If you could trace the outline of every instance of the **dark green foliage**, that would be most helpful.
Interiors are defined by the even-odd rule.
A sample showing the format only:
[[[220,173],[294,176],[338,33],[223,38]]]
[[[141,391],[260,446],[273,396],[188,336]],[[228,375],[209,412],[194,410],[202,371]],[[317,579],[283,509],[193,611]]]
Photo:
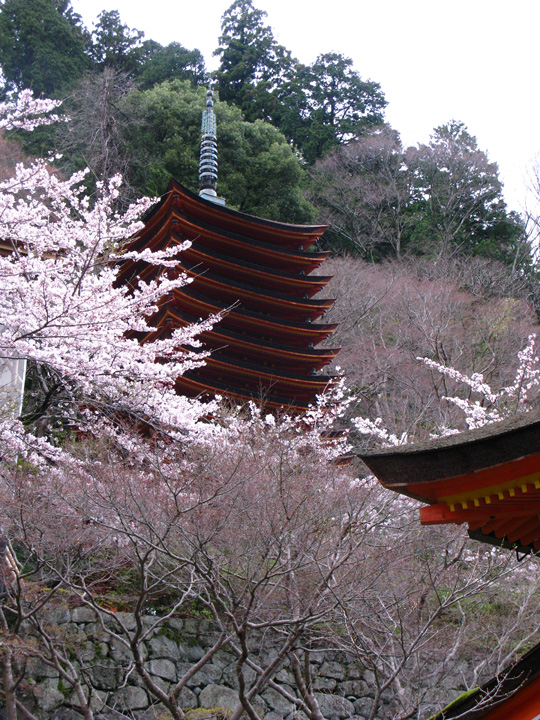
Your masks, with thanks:
[[[358,73],[352,68],[352,60],[336,53],[330,53],[319,56],[313,65],[299,74],[301,85],[288,95],[294,103],[293,108],[299,112],[300,122],[291,132],[292,138],[301,149],[307,161],[312,163],[328,151],[337,147],[364,133],[374,126],[382,125],[384,109],[387,104],[379,84],[369,81],[363,81]],[[289,119],[295,115],[294,111],[288,113]]]
[[[91,33],[82,26],[80,16],[73,11],[68,0],[0,0],[0,64],[5,80],[5,92],[30,87],[38,94],[56,97],[75,86],[85,70],[102,71],[106,68],[125,73],[136,79],[142,88],[147,89],[168,79],[188,79],[194,83],[204,83],[206,74],[204,58],[198,49],[188,50],[176,41],[165,47],[152,40],[143,41],[144,33],[125,24],[116,10],[101,12]]]
[[[177,42],[173,42],[164,47],[151,39],[142,43],[140,67],[137,72],[137,81],[141,89],[148,89],[167,80],[179,79],[181,80],[188,79],[194,84],[204,84],[206,75],[205,61],[200,51],[196,49],[192,50],[187,49]]]
[[[248,120],[268,119],[272,108],[272,98],[268,96],[268,102],[264,102],[264,94],[271,94],[293,64],[290,54],[286,49],[276,43],[271,28],[263,23],[267,13],[256,9],[252,0],[236,0],[223,15],[221,26],[222,34],[219,39],[220,47],[213,53],[220,56],[220,66],[217,76],[221,100],[234,103],[242,109]],[[262,107],[253,103],[255,97],[263,101]]]
[[[204,106],[205,88],[192,88],[189,82],[175,80],[160,84],[147,91],[136,91],[132,93],[131,99],[138,121],[131,134],[130,141],[132,155],[137,159],[133,166],[136,185],[143,194],[158,195],[165,190],[171,175],[192,189],[197,190],[198,174],[198,150],[200,139],[201,112]]]
[[[476,138],[470,135],[463,123],[453,121],[435,129],[430,144],[408,149],[407,165],[413,179],[414,194],[411,208],[421,219],[414,231],[416,243],[420,249],[436,253],[456,252],[493,258],[511,264],[515,262],[524,234],[522,222],[517,215],[507,213],[496,163],[490,162],[485,152],[479,150]]]
[[[92,43],[90,49],[90,55],[95,65],[99,68],[111,68],[134,74],[139,66],[141,59],[141,48],[144,32],[130,28],[122,22],[118,11],[112,11],[102,11],[99,16],[92,35]]]
[[[522,220],[516,213],[508,213],[503,199],[497,164],[489,162],[487,154],[478,149],[476,139],[470,135],[462,123],[452,122],[436,129],[429,144],[403,150],[396,132],[388,128],[377,129],[327,155],[318,161],[310,171],[311,180],[310,197],[320,210],[322,219],[333,226],[328,237],[337,249],[345,249],[375,262],[392,255],[399,257],[404,253],[422,255],[434,258],[468,256],[487,258],[504,264],[513,272],[532,270],[531,255]]]
[[[435,129],[430,144],[404,150],[395,131],[383,125],[385,98],[378,83],[362,80],[349,58],[337,53],[321,54],[311,66],[302,65],[275,39],[264,12],[254,7],[253,0],[235,0],[222,17],[217,78],[221,102],[216,102],[219,152],[219,192],[229,205],[247,213],[292,222],[311,222],[314,208],[301,196],[306,177],[293,146],[311,169],[310,197],[331,227],[326,240],[374,262],[407,253],[432,257],[475,256],[501,262],[516,272],[531,273],[532,263],[521,217],[506,210],[496,164],[490,162],[462,123],[452,122]],[[197,192],[201,113],[205,103],[205,66],[202,54],[174,42],[164,47],[123,23],[117,10],[101,12],[90,37],[67,0],[4,0],[0,13],[0,60],[8,89],[27,87],[53,96],[67,90],[67,80],[73,83],[65,109],[72,118],[72,128],[58,130],[56,146],[63,151],[62,169],[67,172],[89,166],[88,186],[90,193],[97,179],[107,179],[119,171],[127,180],[126,200],[139,193],[160,195],[172,176]],[[41,155],[53,145],[50,128],[41,128],[24,140],[26,151]]]
[[[18,90],[31,87],[36,95],[42,94],[49,97],[60,97],[65,90],[77,80],[90,64],[85,52],[87,35],[80,22],[80,17],[72,11],[69,0],[4,0],[0,10],[0,64],[5,81],[5,91]]]
[[[300,149],[307,163],[312,163],[326,152],[362,133],[369,127],[382,123],[386,101],[378,83],[363,81],[353,67],[350,59],[336,53],[322,54],[309,68],[293,58],[288,50],[276,42],[271,28],[264,23],[265,12],[255,9],[252,0],[236,0],[222,17],[220,44],[215,53],[220,57],[220,67],[217,76],[221,98],[240,107],[248,120],[264,119],[277,127]]]
[[[313,217],[313,207],[303,199],[301,191],[304,179],[304,171],[286,139],[277,129],[259,120],[253,123],[245,121],[240,110],[223,102],[216,101],[215,105],[218,127],[219,167],[218,192],[227,199],[227,204],[244,212],[290,222],[309,222]],[[171,175],[194,191],[198,192],[198,170],[201,114],[205,106],[206,88],[194,88],[186,81],[172,81],[158,85],[148,91],[132,93],[130,100],[139,115],[140,124],[135,125],[131,134],[132,152],[136,160],[135,184],[142,193],[158,195],[164,192]]]

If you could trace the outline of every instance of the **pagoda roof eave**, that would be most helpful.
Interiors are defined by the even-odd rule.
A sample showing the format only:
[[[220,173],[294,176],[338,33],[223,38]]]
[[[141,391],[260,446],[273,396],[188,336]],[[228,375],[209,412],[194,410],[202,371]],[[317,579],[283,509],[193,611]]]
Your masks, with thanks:
[[[182,269],[188,277],[193,279],[195,286],[199,285],[205,288],[210,288],[221,292],[223,297],[229,295],[234,296],[232,302],[242,302],[242,300],[254,299],[261,308],[267,306],[278,308],[283,312],[293,312],[302,313],[308,316],[319,315],[332,307],[336,299],[331,298],[323,299],[290,299],[287,295],[257,288],[257,287],[222,277],[212,272],[198,272],[196,268],[188,267],[184,265]]]
[[[238,258],[231,259],[228,255],[224,255],[203,246],[195,240],[189,249],[182,252],[184,257],[196,256],[200,257],[202,261],[210,259],[236,269],[252,270],[257,276],[266,277],[272,281],[281,280],[283,284],[295,286],[306,292],[318,292],[330,282],[332,275],[301,275],[260,265]],[[160,245],[160,249],[164,250],[175,243],[179,244],[183,242],[176,232],[168,234],[164,230],[165,243]],[[153,266],[140,260],[137,264],[130,261],[129,266],[141,268],[157,268],[154,274],[158,274],[160,266]]]
[[[170,233],[179,233],[180,229],[191,242],[214,240],[221,244],[228,243],[236,246],[243,251],[245,257],[258,253],[280,261],[316,267],[329,256],[329,251],[315,251],[299,250],[297,245],[293,248],[273,243],[271,238],[264,240],[236,233],[182,214],[172,205],[164,213],[158,228],[148,225],[134,235],[129,245],[130,248],[136,249],[144,247],[159,247],[161,238],[167,238]]]
[[[334,359],[338,351],[333,349],[314,350],[338,325],[316,322],[334,303],[334,299],[314,297],[332,279],[327,276],[308,277],[330,254],[317,250],[317,241],[328,225],[296,225],[248,215],[197,195],[172,179],[167,191],[145,217],[144,226],[126,244],[127,250],[161,251],[175,244],[180,244],[171,263],[153,264],[151,256],[137,262],[128,258],[119,262],[118,281],[133,288],[162,276],[172,279],[184,277],[188,283],[171,290],[159,300],[146,330],[130,333],[130,337],[144,343],[167,337],[178,343],[178,351],[199,353],[200,344],[182,339],[181,327],[219,316],[219,326],[201,331],[200,337],[210,354],[202,354],[206,361],[177,379],[176,391],[193,396],[223,394],[243,402],[260,399],[266,406],[302,411],[335,380],[320,371]]]
[[[280,343],[271,343],[260,340],[253,342],[249,340],[243,335],[222,327],[221,323],[217,323],[212,330],[203,332],[200,337],[204,338],[211,337],[224,344],[253,348],[254,351],[265,354],[270,353],[299,360],[308,364],[312,363],[331,362],[338,354],[340,348],[312,348],[303,350]],[[189,326],[196,322],[195,317],[177,312],[172,308],[165,306],[157,317],[151,319],[157,326],[161,326],[168,318],[172,318],[179,326]]]
[[[292,348],[279,344],[273,344],[261,342],[255,343],[245,341],[238,335],[230,332],[208,331],[204,336],[211,336],[222,342],[232,342],[236,341],[240,347],[248,347],[258,351],[264,357],[268,355],[273,355],[292,360],[302,364],[317,366],[327,364],[333,360],[337,355],[340,349],[312,349],[302,352],[296,351]]]
[[[158,203],[149,210],[144,219],[145,223],[150,222],[155,215],[166,205],[174,201],[173,197],[175,193],[183,197],[191,210],[198,210],[204,216],[213,216],[218,215],[223,219],[228,219],[231,224],[236,224],[242,227],[258,227],[263,228],[273,233],[288,234],[302,238],[306,236],[321,236],[329,226],[325,224],[309,225],[301,225],[288,223],[262,218],[238,211],[226,206],[218,205],[198,195],[187,188],[172,177],[166,191]]]
[[[540,712],[540,644],[538,644],[508,668],[504,669],[500,674],[486,682],[483,686],[469,692],[458,698],[442,711],[432,716],[430,720],[480,720],[484,718],[488,720],[506,720],[515,716],[527,703],[527,708],[536,708],[526,717],[535,718]]]
[[[285,371],[278,368],[269,368],[263,367],[247,362],[227,357],[222,357],[219,352],[214,352],[205,360],[205,365],[193,372],[202,372],[206,369],[219,367],[227,370],[232,373],[242,374],[253,377],[256,381],[263,385],[267,382],[270,385],[277,382],[283,383],[314,390],[317,388],[323,389],[336,379],[331,376],[326,376],[320,375],[308,376]]]
[[[276,409],[286,409],[292,412],[305,412],[309,407],[310,403],[294,401],[292,404],[291,401],[269,393],[254,392],[241,388],[230,386],[213,379],[211,383],[204,382],[199,379],[184,375],[177,379],[177,386],[181,387],[186,386],[192,389],[197,396],[221,394],[238,401],[244,404],[251,401],[263,401],[265,407]]]
[[[311,292],[315,293],[321,290],[332,278],[332,276],[314,276],[310,275],[300,276],[295,274],[274,269],[270,270],[266,267],[237,258],[233,261],[227,256],[222,254],[200,246],[196,242],[183,254],[187,257],[194,256],[200,256],[202,261],[210,259],[220,263],[222,267],[231,267],[232,270],[238,268],[252,271],[258,277],[267,278],[272,282],[281,281],[286,285],[296,287],[305,292]]]
[[[209,349],[211,353],[219,352],[220,347],[225,348],[231,347],[243,352],[247,352],[264,360],[288,361],[298,368],[309,367],[320,370],[334,359],[338,353],[339,349],[326,349],[322,350],[310,349],[303,352],[299,351],[294,348],[277,344],[265,343],[261,341],[257,344],[247,341],[241,336],[232,337],[234,333],[223,331],[219,333],[212,330],[203,332],[199,337],[203,344],[213,340],[216,347],[204,348]],[[165,336],[169,331],[166,324],[158,324],[152,332],[146,333],[138,340],[143,343],[152,342]],[[292,372],[277,365],[272,370],[272,377]],[[193,321],[179,319],[175,315],[175,322],[178,323],[178,327],[189,326]],[[262,369],[269,370],[268,366],[262,365]],[[260,363],[253,366],[261,368]],[[136,333],[130,335],[135,338]],[[293,371],[293,375],[298,374]]]
[[[540,418],[538,413],[530,413],[456,436],[390,451],[361,455],[362,459],[385,487],[417,499],[427,504],[419,510],[422,525],[467,523],[470,536],[477,540],[534,553],[540,552]]]
[[[213,298],[209,298],[195,291],[189,285],[179,289],[175,289],[171,295],[181,298],[189,296],[200,309],[204,309],[210,314],[227,313],[226,317],[234,316],[254,322],[258,325],[273,328],[278,331],[283,330],[293,330],[297,334],[302,334],[309,338],[313,338],[330,335],[338,327],[337,323],[328,324],[318,323],[309,324],[285,320],[277,320],[257,312],[229,305]]]
[[[304,261],[307,256],[288,252],[286,256],[280,251],[277,256],[273,253],[274,258],[281,258],[285,263],[291,263],[302,270],[296,273],[284,271],[274,267],[248,262],[237,257],[231,257],[215,252],[194,242],[191,247],[182,252],[182,256],[190,263],[192,268],[196,270],[198,265],[211,267],[216,266],[228,270],[231,275],[246,275],[257,280],[261,280],[268,285],[278,285],[288,292],[293,288],[298,295],[307,294],[310,298],[316,293],[321,291],[332,278],[332,276],[313,276],[306,273],[303,268],[307,268],[308,273],[319,266],[319,259],[308,258],[308,265]],[[163,268],[158,264],[154,265],[140,260],[135,263],[131,261],[121,264],[118,271],[118,282],[126,282],[128,278],[135,276],[147,281],[159,276]],[[152,250],[163,250],[175,245],[179,245],[183,242],[176,232],[163,232],[163,241]]]

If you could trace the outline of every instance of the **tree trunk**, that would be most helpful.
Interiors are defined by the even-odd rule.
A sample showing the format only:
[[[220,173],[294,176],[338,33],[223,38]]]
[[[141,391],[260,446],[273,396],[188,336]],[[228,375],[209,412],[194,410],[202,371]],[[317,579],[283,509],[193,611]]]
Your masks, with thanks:
[[[13,676],[12,662],[13,656],[12,650],[6,645],[5,645],[2,651],[2,655],[4,694],[5,700],[6,720],[17,720],[17,715],[15,691],[15,684]]]

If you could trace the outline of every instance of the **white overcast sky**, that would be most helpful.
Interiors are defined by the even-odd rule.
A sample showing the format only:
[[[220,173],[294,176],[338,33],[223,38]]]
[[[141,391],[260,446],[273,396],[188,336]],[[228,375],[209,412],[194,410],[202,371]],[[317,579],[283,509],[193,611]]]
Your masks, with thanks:
[[[379,82],[388,102],[386,120],[400,132],[405,145],[427,142],[433,128],[452,119],[463,121],[491,160],[498,162],[508,204],[511,209],[521,210],[525,200],[526,176],[535,157],[540,154],[540,117],[539,68],[540,0],[368,0],[254,0],[254,6],[268,13],[267,20],[277,40],[288,48],[301,62],[310,63],[321,53],[335,51],[351,57],[362,78]],[[218,44],[221,16],[233,0],[72,0],[72,5],[90,29],[101,10],[118,9],[124,23],[144,31],[146,38],[165,44],[176,40],[189,49],[199,48],[211,70],[218,64],[212,53]]]

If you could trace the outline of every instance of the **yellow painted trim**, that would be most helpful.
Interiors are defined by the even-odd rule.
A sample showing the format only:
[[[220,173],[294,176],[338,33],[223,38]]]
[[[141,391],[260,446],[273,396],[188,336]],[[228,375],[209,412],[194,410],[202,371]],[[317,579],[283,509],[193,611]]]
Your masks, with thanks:
[[[500,494],[506,491],[510,491],[511,496],[514,496],[516,488],[522,489],[526,484],[534,484],[535,489],[540,489],[540,472],[535,473],[524,477],[519,477],[505,482],[480,488],[474,490],[438,497],[437,502],[444,502],[448,504],[457,504],[466,501],[486,497],[486,495],[498,495],[502,499]]]

